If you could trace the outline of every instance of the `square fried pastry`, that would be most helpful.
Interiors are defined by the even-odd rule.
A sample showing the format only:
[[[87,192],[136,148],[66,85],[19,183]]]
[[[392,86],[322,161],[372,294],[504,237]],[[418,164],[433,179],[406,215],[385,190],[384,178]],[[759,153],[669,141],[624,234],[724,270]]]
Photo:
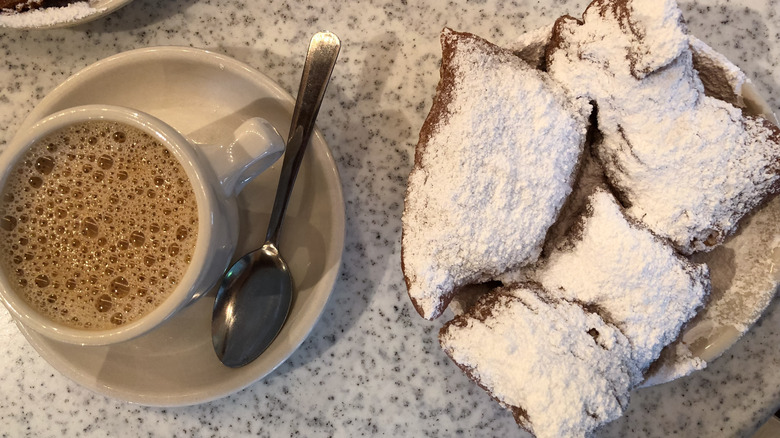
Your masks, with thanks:
[[[680,10],[674,0],[645,1],[635,0],[596,0],[588,6],[581,20],[566,16],[556,20],[546,54],[546,65],[550,74],[576,96],[592,99],[597,107],[597,122],[602,138],[595,146],[596,155],[603,165],[608,179],[629,216],[643,223],[654,232],[669,239],[684,255],[713,248],[735,231],[740,219],[780,190],[780,130],[765,119],[747,115],[731,103],[707,95],[694,63],[691,45],[698,43],[687,35]]]
[[[532,277],[546,288],[553,297],[573,301],[597,310],[605,319],[620,329],[631,343],[633,359],[643,372],[656,360],[665,346],[677,338],[684,324],[694,316],[711,290],[708,266],[696,264],[679,255],[665,239],[659,238],[639,223],[626,217],[614,196],[603,188],[598,188],[588,199],[584,214],[572,228],[569,235],[535,269]]]
[[[509,269],[532,263],[538,259],[546,234],[571,190],[586,135],[591,107],[586,99],[573,99],[544,73],[534,69],[510,51],[502,49],[475,35],[444,29],[441,35],[442,54],[441,77],[431,109],[421,130],[413,169],[409,177],[403,216],[402,265],[409,296],[420,315],[433,320],[446,308],[457,288],[464,285],[488,280]]]
[[[510,410],[518,424],[533,433],[537,438],[584,437],[597,427],[621,416],[629,401],[629,392],[641,374],[634,364],[628,339],[614,326],[606,322],[598,315],[574,303],[551,298],[537,285],[526,284],[503,288],[484,296],[465,313],[448,322],[440,331],[439,340],[446,354],[473,380],[486,390],[504,407]]]

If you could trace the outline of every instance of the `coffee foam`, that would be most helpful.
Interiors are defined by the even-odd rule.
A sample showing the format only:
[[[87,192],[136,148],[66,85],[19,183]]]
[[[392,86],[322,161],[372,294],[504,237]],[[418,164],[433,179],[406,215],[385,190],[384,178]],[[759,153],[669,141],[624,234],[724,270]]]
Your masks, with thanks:
[[[168,297],[183,277],[191,259],[197,238],[198,220],[195,194],[183,167],[164,146],[142,131],[117,122],[89,121],[66,127],[41,139],[20,158],[8,176],[0,202],[0,265],[9,281],[31,306],[54,321],[78,328],[107,329],[136,320],[154,309]]]

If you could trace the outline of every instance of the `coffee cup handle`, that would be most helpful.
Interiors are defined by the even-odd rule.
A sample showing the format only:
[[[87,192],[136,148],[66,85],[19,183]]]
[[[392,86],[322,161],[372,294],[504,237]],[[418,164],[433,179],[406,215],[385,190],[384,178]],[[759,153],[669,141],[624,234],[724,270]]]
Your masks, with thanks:
[[[200,150],[207,158],[217,176],[223,191],[227,197],[237,196],[244,186],[255,177],[270,167],[283,155],[285,148],[285,142],[273,126],[263,118],[253,118],[246,121],[234,131],[234,140],[228,145],[211,146],[201,145]]]

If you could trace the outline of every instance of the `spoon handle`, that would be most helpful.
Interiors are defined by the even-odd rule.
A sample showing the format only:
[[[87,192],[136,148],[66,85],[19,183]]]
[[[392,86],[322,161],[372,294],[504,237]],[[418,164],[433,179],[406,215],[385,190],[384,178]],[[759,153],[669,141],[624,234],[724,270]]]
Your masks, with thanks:
[[[276,194],[266,237],[266,241],[276,246],[282,222],[297,174],[314,128],[314,124],[326,89],[340,49],[340,41],[337,36],[329,32],[319,32],[313,36],[309,46],[301,78],[299,90],[294,108],[290,131]]]

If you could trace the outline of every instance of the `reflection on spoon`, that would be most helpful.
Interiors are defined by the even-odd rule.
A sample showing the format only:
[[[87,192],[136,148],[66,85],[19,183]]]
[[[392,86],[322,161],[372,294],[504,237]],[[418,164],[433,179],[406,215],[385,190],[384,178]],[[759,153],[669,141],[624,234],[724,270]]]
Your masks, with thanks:
[[[277,245],[282,221],[303,156],[314,128],[314,123],[340,49],[340,40],[331,32],[319,32],[312,38],[307,55],[292,119],[290,132],[265,242],[261,248],[242,257],[227,272],[217,294],[212,317],[212,340],[215,351],[222,363],[230,367],[241,367],[255,360],[273,341],[286,321],[292,303],[293,291],[292,278],[287,265],[279,253]]]

